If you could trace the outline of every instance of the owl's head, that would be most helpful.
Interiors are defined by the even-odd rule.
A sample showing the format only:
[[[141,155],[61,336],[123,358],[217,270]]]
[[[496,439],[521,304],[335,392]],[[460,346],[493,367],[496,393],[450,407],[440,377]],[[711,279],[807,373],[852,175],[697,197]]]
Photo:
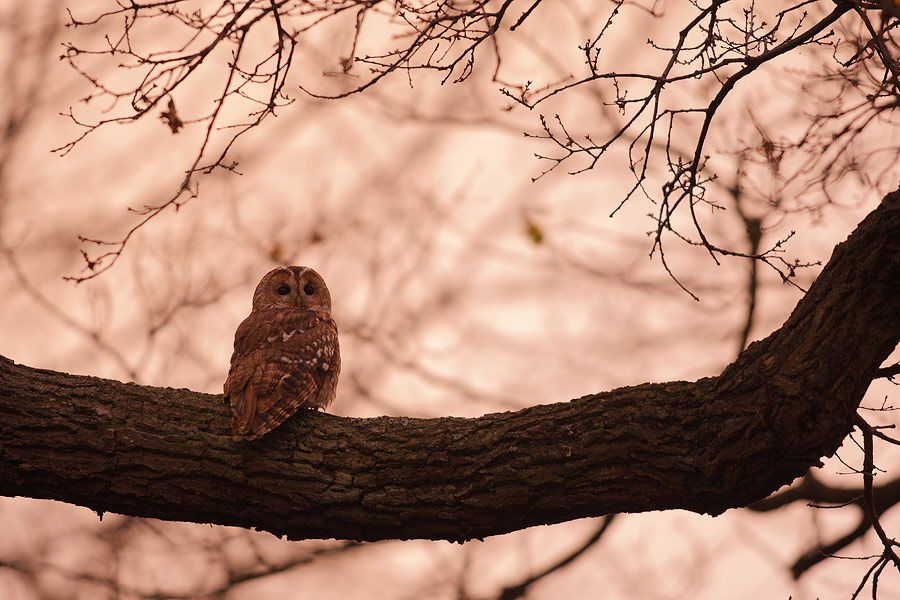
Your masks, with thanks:
[[[252,310],[258,310],[287,307],[320,310],[330,313],[331,309],[331,299],[330,294],[322,277],[311,268],[299,266],[278,267],[265,275],[259,283],[254,293]]]

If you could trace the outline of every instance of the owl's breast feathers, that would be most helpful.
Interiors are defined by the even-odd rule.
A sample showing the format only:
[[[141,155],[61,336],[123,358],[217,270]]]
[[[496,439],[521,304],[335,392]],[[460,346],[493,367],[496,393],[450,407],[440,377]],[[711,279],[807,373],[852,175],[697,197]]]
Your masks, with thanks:
[[[275,428],[301,407],[324,408],[332,401],[340,368],[340,359],[336,326],[328,313],[301,309],[279,308],[255,311],[237,328],[229,375],[224,386],[225,397],[231,404],[233,434],[236,438],[251,439],[261,436]]]

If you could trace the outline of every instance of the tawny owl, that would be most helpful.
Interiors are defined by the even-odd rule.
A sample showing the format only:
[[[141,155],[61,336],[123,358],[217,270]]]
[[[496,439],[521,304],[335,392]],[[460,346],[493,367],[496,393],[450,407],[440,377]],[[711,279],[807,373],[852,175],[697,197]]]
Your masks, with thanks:
[[[282,423],[301,407],[324,408],[333,400],[340,369],[340,359],[337,328],[331,316],[331,301],[330,294],[321,276],[309,267],[291,266],[274,269],[264,276],[254,291],[251,314],[237,327],[229,374],[224,385],[225,397],[232,409],[232,434],[235,440],[252,440],[264,435]]]

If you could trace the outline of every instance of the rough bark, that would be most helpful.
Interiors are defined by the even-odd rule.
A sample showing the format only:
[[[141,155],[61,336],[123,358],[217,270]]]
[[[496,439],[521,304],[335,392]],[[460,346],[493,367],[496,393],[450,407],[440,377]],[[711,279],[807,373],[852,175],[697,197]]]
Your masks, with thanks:
[[[565,402],[472,418],[343,418],[321,413],[303,413],[258,442],[234,443],[229,435],[229,411],[221,397],[182,389],[158,388],[29,368],[0,358],[0,494],[55,499],[105,511],[156,518],[253,527],[291,538],[344,538],[362,540],[409,538],[464,540],[583,517],[678,508],[712,515],[756,501],[801,475],[835,451],[850,430],[855,412],[876,370],[900,341],[900,190],[887,197],[836,250],[816,281],[781,329],[746,350],[716,378],[622,388]]]

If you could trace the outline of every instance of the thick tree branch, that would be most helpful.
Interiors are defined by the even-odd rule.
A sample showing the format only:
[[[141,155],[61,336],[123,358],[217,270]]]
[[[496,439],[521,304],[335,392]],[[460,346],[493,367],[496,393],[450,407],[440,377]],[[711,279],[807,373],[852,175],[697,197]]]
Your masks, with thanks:
[[[345,418],[316,413],[302,414],[263,439],[246,444],[230,441],[228,413],[221,396],[158,388],[29,368],[0,358],[0,494],[56,499],[100,510],[158,518],[254,527],[295,539],[332,537],[362,540],[409,538],[464,540],[588,516],[678,508],[714,515],[756,501],[791,481],[834,452],[853,425],[855,411],[878,368],[900,341],[900,190],[888,196],[834,252],[824,270],[781,329],[751,345],[718,377],[623,388],[564,402],[471,419]]]

